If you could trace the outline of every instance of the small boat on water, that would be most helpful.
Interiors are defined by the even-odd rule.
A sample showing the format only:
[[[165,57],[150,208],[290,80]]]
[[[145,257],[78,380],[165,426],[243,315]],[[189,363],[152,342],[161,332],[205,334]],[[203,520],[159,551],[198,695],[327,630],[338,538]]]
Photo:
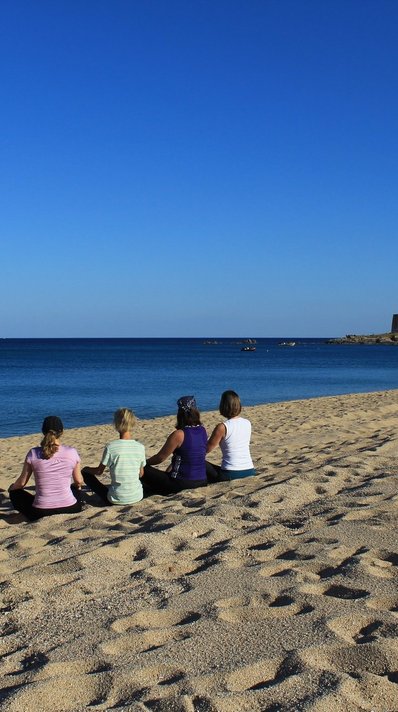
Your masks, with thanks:
[[[281,342],[277,345],[284,347],[293,347],[297,344],[296,343],[295,341],[291,341],[287,342]]]
[[[246,351],[244,352],[251,351],[256,351],[256,347],[254,346],[246,346],[241,348],[241,351]]]

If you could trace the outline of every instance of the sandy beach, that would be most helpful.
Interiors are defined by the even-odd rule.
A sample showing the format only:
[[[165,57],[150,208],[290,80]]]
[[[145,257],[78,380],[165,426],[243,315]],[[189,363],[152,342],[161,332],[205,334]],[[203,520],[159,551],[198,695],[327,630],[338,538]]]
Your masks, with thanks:
[[[245,408],[243,414],[253,422],[252,453],[258,476],[164,498],[153,496],[133,506],[100,508],[94,494],[87,493],[82,514],[50,516],[32,524],[11,510],[6,488],[19,475],[26,452],[40,441],[39,434],[0,440],[2,497],[0,523],[3,544],[0,556],[1,620],[2,624],[0,708],[6,712],[78,712],[85,710],[180,712],[363,712],[393,712],[398,710],[398,611],[397,474],[398,394],[392,391],[289,402]],[[115,436],[112,426],[99,426],[65,431],[63,442],[78,448],[84,465],[98,465],[104,444]],[[154,454],[174,427],[175,416],[138,422],[134,435],[146,446],[147,456]],[[201,414],[209,434],[221,417],[214,412]],[[216,450],[208,459],[220,462]]]

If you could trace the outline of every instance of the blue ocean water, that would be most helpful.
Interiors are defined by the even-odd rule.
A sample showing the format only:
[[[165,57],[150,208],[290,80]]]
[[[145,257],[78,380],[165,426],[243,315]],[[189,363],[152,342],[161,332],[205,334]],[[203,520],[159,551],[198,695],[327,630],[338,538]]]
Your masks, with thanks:
[[[186,394],[195,394],[201,411],[217,409],[221,392],[226,389],[237,390],[245,406],[293,399],[398,388],[398,347],[387,345],[329,345],[322,339],[283,338],[279,339],[257,339],[256,352],[243,352],[240,338],[224,338],[208,345],[202,339],[0,339],[0,438],[39,431],[43,417],[48,414],[58,414],[63,420],[66,428],[111,422],[113,411],[120,406],[130,406],[140,418],[149,418],[174,413],[177,397]],[[289,348],[279,346],[280,341],[296,340],[296,346]]]

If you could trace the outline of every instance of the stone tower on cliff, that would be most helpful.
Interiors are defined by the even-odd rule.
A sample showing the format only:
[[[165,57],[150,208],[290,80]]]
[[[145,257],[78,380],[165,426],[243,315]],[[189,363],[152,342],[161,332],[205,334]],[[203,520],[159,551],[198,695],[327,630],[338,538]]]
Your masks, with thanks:
[[[398,333],[398,314],[394,314],[392,318],[392,322],[391,331],[393,333]]]

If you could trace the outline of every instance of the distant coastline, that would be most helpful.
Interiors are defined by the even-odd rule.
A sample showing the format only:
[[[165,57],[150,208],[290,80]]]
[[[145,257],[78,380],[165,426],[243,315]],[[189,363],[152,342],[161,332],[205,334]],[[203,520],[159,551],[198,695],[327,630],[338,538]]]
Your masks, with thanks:
[[[202,412],[217,410],[222,390],[231,388],[239,393],[245,406],[359,392],[383,391],[398,388],[397,352],[390,347],[329,345],[325,342],[329,337],[306,339],[287,334],[280,338],[256,338],[256,350],[251,353],[242,352],[242,339],[217,338],[218,345],[203,345],[203,339],[196,338],[180,339],[55,339],[4,340],[0,344],[0,438],[38,431],[44,416],[49,413],[60,414],[66,428],[89,426],[109,422],[115,409],[127,404],[140,419],[162,417],[174,412],[176,399],[181,394],[194,392]],[[297,343],[293,348],[279,346],[282,341]]]
[[[398,345],[398,334],[387,332],[388,333],[378,334],[362,335],[348,334],[344,337],[330,339],[325,343],[332,344],[381,344]]]

